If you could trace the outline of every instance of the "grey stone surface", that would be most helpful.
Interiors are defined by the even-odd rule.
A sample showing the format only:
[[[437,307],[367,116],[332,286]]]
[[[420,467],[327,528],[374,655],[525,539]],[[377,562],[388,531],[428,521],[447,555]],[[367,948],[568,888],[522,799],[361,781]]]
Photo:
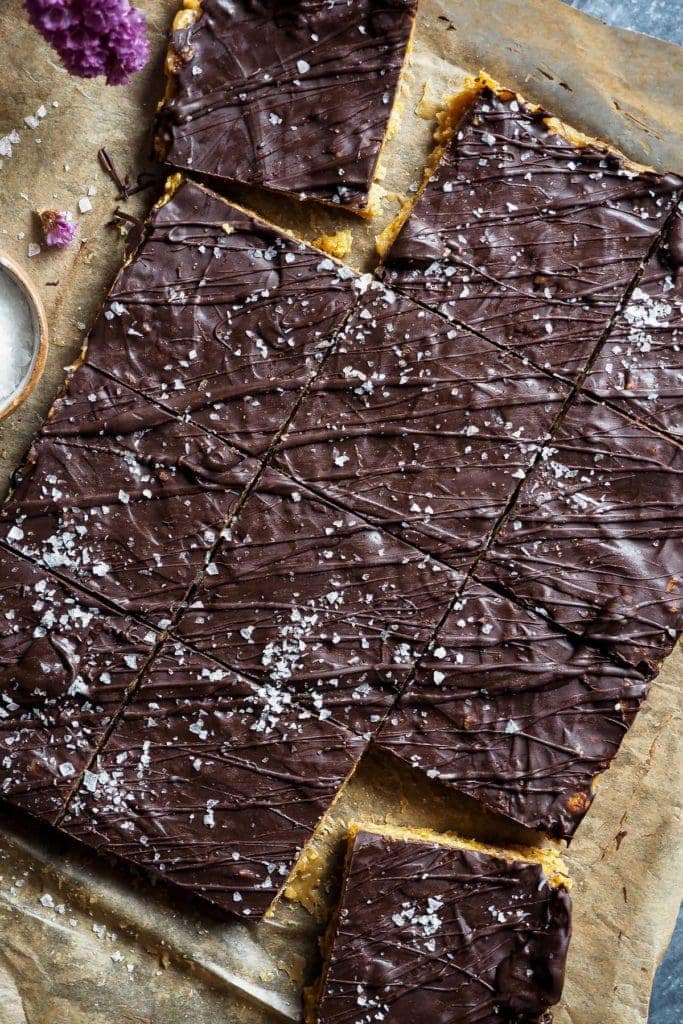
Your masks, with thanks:
[[[683,906],[678,917],[677,926],[668,951],[656,975],[650,1009],[649,1024],[680,1024],[683,1014]]]
[[[679,0],[568,0],[572,6],[596,17],[612,25],[634,30],[674,42],[679,44],[683,43],[683,15]]]

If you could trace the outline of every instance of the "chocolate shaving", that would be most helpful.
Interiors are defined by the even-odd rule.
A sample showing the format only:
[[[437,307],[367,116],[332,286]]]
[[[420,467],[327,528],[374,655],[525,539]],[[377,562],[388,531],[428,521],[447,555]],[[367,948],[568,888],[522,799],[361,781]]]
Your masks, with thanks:
[[[110,224],[114,224],[125,223],[137,226],[143,225],[143,220],[132,215],[124,211],[117,207],[114,211]]]
[[[156,184],[158,177],[154,172],[140,172],[137,176],[135,185],[131,186],[129,173],[122,178],[116,167],[112,158],[104,146],[98,152],[98,159],[102,168],[110,177],[116,186],[121,200],[125,202],[134,195],[146,190]]]
[[[102,168],[110,177],[116,186],[119,194],[119,198],[126,202],[130,195],[127,184],[120,176],[112,159],[105,147],[101,147],[97,154],[99,162]]]

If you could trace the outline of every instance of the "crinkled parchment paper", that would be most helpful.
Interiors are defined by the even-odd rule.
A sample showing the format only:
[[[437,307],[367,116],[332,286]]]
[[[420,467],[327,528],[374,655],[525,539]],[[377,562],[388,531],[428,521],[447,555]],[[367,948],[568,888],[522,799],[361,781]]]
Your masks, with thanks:
[[[218,918],[207,909],[76,848],[42,827],[8,813],[0,821],[0,1024],[256,1024],[299,1019],[299,985],[316,969],[316,918],[283,900],[273,919],[254,930]],[[108,223],[117,204],[132,216],[145,212],[155,195],[145,191],[124,204],[97,163],[97,149],[105,145],[122,173],[130,171],[133,179],[146,165],[151,117],[163,87],[161,72],[166,36],[177,0],[140,0],[150,19],[154,58],[129,87],[116,89],[70,78],[27,22],[19,0],[2,0],[0,7],[0,138],[15,129],[21,138],[0,169],[0,247],[24,265],[40,286],[51,327],[51,353],[43,383],[26,406],[0,426],[0,492],[4,488],[55,394],[120,263],[124,239]],[[443,94],[480,66],[588,133],[604,137],[633,158],[661,169],[683,170],[683,52],[675,46],[605,26],[553,0],[422,0],[400,123],[383,156],[383,217],[370,224],[310,204],[305,206],[236,188],[229,194],[308,239],[349,225],[355,234],[350,263],[368,270],[373,265],[373,238],[419,178],[430,146],[433,115]],[[669,938],[680,899],[683,868],[681,818],[681,651],[670,657],[612,769],[600,781],[598,795],[567,856],[574,876],[575,927],[564,999],[557,1013],[558,1024],[644,1024],[653,971]],[[355,816],[476,832],[483,838],[515,839],[514,832],[435,786],[371,762],[363,766],[330,817],[319,843],[330,894],[345,820]],[[35,209],[77,209],[79,197],[88,197],[93,210],[78,215],[82,245],[28,259],[28,243],[38,241]],[[35,129],[24,124],[43,105],[47,112]]]

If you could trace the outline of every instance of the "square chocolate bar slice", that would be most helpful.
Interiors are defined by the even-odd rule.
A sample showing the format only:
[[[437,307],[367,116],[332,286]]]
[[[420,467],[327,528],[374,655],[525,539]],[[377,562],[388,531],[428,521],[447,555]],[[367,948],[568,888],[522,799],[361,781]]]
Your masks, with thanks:
[[[62,398],[57,401],[17,478],[12,498],[0,511],[0,537],[13,548],[125,610],[159,624],[168,623],[204,567],[204,563],[247,483],[257,472],[258,464],[192,423],[177,418],[91,367],[81,366],[72,377]]]
[[[242,917],[260,917],[272,902],[301,850],[367,744],[362,738],[296,704],[277,700],[272,690],[260,687],[179,643],[166,642],[69,807],[61,827],[84,842],[152,870]]]
[[[178,635],[226,665],[315,708],[319,716],[330,718],[367,736],[374,733],[463,580],[459,575],[433,562],[430,558],[348,513],[333,507],[277,472],[266,470],[230,528],[190,606],[175,628]]]
[[[395,226],[385,236],[384,280],[413,298],[526,357],[538,365],[574,380],[581,373],[645,258],[683,184],[680,178],[636,167],[602,143],[585,138],[538,107],[482,76],[454,101],[454,111],[464,111],[438,165],[397,236]]]
[[[527,611],[473,582],[469,584],[439,631],[437,639],[376,737],[376,745],[421,771],[524,826],[569,841],[593,800],[595,779],[613,760],[624,736],[648,690],[647,680],[635,670],[618,666],[600,652],[572,637],[540,616]]]
[[[340,341],[299,407],[276,452],[276,461],[309,486],[459,569],[466,569],[480,550],[546,440],[570,390],[564,384],[507,356],[486,340],[466,332],[379,284],[369,289],[348,321]]]
[[[312,993],[307,1024],[370,1024],[385,1020],[397,1024],[431,1021],[447,1024],[550,1024],[552,1018],[547,1009],[561,998],[571,926],[571,902],[567,891],[564,864],[549,852],[533,850],[500,850],[446,835],[389,829],[385,833],[359,826],[351,834],[339,911],[325,941],[326,964],[318,991]]]
[[[683,585],[683,520],[683,451],[679,446],[625,418],[609,408],[582,397],[575,402],[553,438],[551,448],[524,483],[518,501],[484,561],[477,567],[477,575],[486,582],[502,584],[517,598],[543,612],[573,634],[603,646],[632,665],[652,674],[672,648],[683,623],[681,592]]]
[[[120,705],[153,651],[158,634],[121,615],[110,612],[98,602],[30,564],[27,560],[0,547],[0,795],[32,814],[54,823],[79,777],[89,763]]]
[[[172,410],[183,413],[249,454],[263,455],[279,431],[302,390],[315,373],[336,332],[352,308],[362,279],[317,251],[231,205],[195,183],[171,181],[166,202],[153,210],[133,258],[124,266],[91,333],[86,362]]]
[[[586,389],[679,440],[683,439],[683,210],[679,210],[666,229],[661,245],[648,261],[638,284],[603,345],[584,383]]]
[[[220,178],[346,206],[363,213],[368,206],[370,189],[389,121],[412,30],[418,0],[246,0],[224,3],[220,0],[203,0],[201,6],[189,2],[176,18],[167,60],[168,90],[157,121],[157,152],[173,166]]]

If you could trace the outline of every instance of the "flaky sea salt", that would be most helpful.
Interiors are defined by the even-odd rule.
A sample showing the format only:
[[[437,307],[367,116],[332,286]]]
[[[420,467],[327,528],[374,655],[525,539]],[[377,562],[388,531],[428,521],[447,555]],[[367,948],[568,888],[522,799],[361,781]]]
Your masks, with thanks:
[[[25,380],[30,370],[36,345],[36,323],[26,295],[21,287],[0,263],[0,408],[5,405],[12,395],[18,390]]]

